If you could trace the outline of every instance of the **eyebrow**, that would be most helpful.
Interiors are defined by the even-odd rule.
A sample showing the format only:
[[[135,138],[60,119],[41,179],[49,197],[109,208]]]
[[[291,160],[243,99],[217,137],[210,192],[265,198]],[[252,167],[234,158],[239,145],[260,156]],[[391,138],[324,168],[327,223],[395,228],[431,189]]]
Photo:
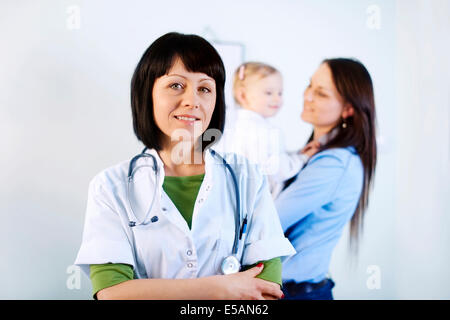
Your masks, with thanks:
[[[187,79],[185,76],[178,74],[169,74],[166,76],[177,76],[182,78]],[[212,78],[203,78],[198,81],[214,81],[214,79]]]
[[[326,88],[322,86],[318,86],[318,88],[324,90],[329,91],[333,91],[330,89]],[[310,83],[312,83],[312,78],[310,78]]]

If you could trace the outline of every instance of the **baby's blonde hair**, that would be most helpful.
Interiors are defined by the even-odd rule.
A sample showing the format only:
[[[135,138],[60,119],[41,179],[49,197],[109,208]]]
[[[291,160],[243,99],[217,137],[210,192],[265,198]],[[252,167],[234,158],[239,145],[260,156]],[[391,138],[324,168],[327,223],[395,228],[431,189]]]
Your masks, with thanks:
[[[239,104],[236,94],[237,89],[244,87],[250,77],[257,76],[261,79],[276,73],[281,73],[275,68],[267,64],[259,62],[247,62],[240,65],[236,70],[234,74],[233,83],[233,97],[236,103]]]

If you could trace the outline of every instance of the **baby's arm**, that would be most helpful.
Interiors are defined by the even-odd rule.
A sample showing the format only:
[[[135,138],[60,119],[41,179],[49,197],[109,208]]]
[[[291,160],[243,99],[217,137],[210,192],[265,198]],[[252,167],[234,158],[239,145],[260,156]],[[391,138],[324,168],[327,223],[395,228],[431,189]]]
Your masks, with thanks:
[[[304,154],[305,155],[309,158],[311,157],[319,151],[320,147],[321,146],[319,142],[315,141],[312,141],[306,145],[300,152],[300,154]]]
[[[278,153],[275,152],[271,154],[267,162],[266,170],[271,186],[275,184],[283,182],[296,175],[300,170],[313,155],[319,151],[320,145],[319,143],[314,141],[307,144],[304,148],[299,151],[291,152],[286,151],[282,143],[279,144],[278,149]],[[273,150],[277,150],[277,146],[272,146]]]

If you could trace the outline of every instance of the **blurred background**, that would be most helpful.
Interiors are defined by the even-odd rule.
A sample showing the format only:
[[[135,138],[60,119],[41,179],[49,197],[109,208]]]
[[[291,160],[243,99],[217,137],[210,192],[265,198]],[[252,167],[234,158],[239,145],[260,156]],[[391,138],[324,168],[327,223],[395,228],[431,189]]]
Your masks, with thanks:
[[[0,167],[0,238],[1,280],[0,299],[91,299],[91,287],[89,279],[72,266],[81,242],[89,180],[101,170],[128,158],[142,150],[133,133],[129,97],[130,80],[136,64],[145,50],[156,38],[170,31],[198,34],[210,40],[218,49],[225,61],[229,80],[234,67],[245,60],[256,60],[272,64],[282,72],[284,79],[284,107],[273,121],[282,127],[288,149],[293,150],[304,146],[312,128],[300,120],[303,91],[316,68],[325,57],[353,57],[363,61],[374,80],[377,114],[379,161],[358,255],[350,254],[347,228],[333,255],[330,273],[336,283],[334,294],[336,299],[450,299],[450,80],[450,0],[235,0],[216,2],[171,0],[169,4],[161,1],[52,0],[26,1],[1,0],[0,5]],[[230,90],[227,95],[231,116],[233,112]]]

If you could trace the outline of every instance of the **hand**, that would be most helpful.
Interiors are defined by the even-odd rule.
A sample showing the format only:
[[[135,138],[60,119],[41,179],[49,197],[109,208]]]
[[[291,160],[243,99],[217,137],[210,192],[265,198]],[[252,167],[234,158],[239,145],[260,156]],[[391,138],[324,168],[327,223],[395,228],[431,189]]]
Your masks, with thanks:
[[[313,141],[309,143],[299,152],[306,155],[309,157],[313,156],[314,154],[318,152],[321,145],[320,144],[318,141]]]
[[[217,276],[220,294],[219,299],[244,300],[275,300],[283,297],[283,293],[278,284],[273,282],[263,280],[255,277],[263,270],[263,265],[261,262],[259,265],[243,272],[239,272],[234,274]]]

